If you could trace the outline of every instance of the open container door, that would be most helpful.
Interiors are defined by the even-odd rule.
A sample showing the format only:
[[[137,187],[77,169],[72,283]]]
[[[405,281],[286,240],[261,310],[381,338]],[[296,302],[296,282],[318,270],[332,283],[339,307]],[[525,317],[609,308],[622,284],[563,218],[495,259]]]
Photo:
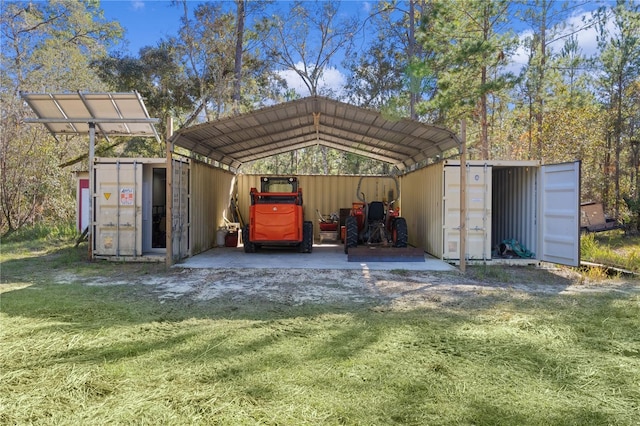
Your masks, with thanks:
[[[172,186],[171,233],[172,255],[174,261],[178,261],[190,255],[190,205],[189,164],[186,160],[172,159]]]
[[[543,261],[571,266],[579,266],[580,256],[580,161],[575,162],[547,165],[541,166],[540,175],[541,179],[540,198],[539,250],[538,258]]]

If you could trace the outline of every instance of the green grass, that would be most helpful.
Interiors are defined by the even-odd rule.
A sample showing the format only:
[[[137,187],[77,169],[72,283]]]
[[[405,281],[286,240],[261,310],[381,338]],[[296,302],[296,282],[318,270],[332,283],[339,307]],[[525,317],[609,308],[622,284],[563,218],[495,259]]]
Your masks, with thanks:
[[[363,303],[311,304],[297,306],[223,299],[200,302],[184,298],[160,300],[150,285],[87,286],[75,282],[53,283],[53,274],[142,276],[167,273],[158,266],[88,262],[84,258],[86,248],[74,249],[69,241],[35,256],[17,255],[12,247],[2,253],[0,296],[0,424],[75,424],[366,425],[638,425],[640,410],[640,293],[616,291],[597,293],[512,296],[507,292],[472,296],[463,303],[440,308],[399,310]],[[479,274],[499,281],[503,275],[482,270]],[[407,272],[398,270],[395,274],[401,278]]]
[[[581,236],[581,256],[582,260],[613,266],[636,272],[640,272],[640,236],[626,236],[622,230],[614,230],[595,234],[586,234]]]

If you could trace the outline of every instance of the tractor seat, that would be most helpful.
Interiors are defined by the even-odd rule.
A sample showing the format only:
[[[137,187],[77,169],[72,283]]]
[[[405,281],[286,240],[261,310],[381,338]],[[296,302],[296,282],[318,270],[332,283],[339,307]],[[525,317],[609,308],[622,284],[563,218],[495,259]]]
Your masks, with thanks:
[[[368,217],[368,221],[371,222],[380,221],[384,220],[384,206],[383,202],[378,201],[374,201],[369,204]]]

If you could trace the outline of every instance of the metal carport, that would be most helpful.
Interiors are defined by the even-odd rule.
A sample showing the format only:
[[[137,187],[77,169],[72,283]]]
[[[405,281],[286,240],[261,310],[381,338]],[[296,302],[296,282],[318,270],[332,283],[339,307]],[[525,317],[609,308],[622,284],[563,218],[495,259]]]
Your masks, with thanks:
[[[319,96],[313,96],[272,106],[241,115],[181,129],[170,140],[173,144],[210,159],[217,165],[224,165],[236,173],[247,162],[315,145],[325,146],[381,160],[395,167],[405,194],[400,199],[401,208],[409,226],[410,242],[437,256],[444,256],[444,247],[456,256],[448,258],[463,260],[472,255],[464,244],[470,231],[464,223],[471,216],[481,218],[482,223],[473,227],[479,233],[477,246],[483,248],[480,260],[492,261],[491,247],[504,238],[528,239],[527,244],[537,247],[539,260],[547,260],[552,247],[558,247],[559,256],[550,261],[575,264],[579,254],[578,236],[571,233],[560,235],[559,222],[565,229],[578,230],[579,165],[535,165],[515,162],[502,170],[507,172],[495,184],[512,184],[513,188],[509,193],[496,189],[495,195],[491,187],[493,166],[498,170],[501,166],[495,162],[483,162],[482,167],[489,179],[480,186],[480,172],[468,178],[460,176],[470,165],[461,157],[463,167],[447,164],[456,171],[448,174],[452,184],[445,188],[441,162],[431,165],[433,159],[447,157],[446,152],[462,147],[461,140],[452,131],[413,120],[389,118],[378,112]],[[354,176],[307,176],[303,188],[312,188],[311,204],[315,195],[327,192],[341,192]],[[517,179],[528,171],[532,190],[519,190]],[[504,230],[504,236],[492,235],[490,231],[504,226],[507,221],[514,225]],[[333,197],[330,208],[343,207],[345,197]],[[490,220],[494,209],[500,212],[500,220],[494,225]],[[551,186],[548,191],[536,191],[547,183]],[[444,218],[451,224],[445,235]],[[478,191],[470,199],[466,189]],[[470,181],[479,184],[477,190],[470,187]],[[324,179],[325,185],[314,182]],[[569,203],[562,208],[560,201]]]
[[[208,122],[180,129],[170,137],[168,145],[169,157],[179,147],[210,160],[213,165],[234,173],[241,171],[241,166],[247,162],[311,146],[323,146],[376,159],[392,165],[400,175],[409,172],[450,151],[460,147],[460,141],[456,134],[446,129],[407,119],[396,119],[385,116],[379,112],[318,96],[312,96],[267,107],[236,116]],[[218,173],[215,178],[196,188],[198,180],[194,180],[194,193],[189,196],[194,202],[190,222],[197,224],[190,232],[194,240],[201,235],[205,237],[195,245],[204,249],[214,230],[210,223],[219,217],[206,218],[209,210],[198,206],[214,193],[210,189],[217,186],[217,178],[224,186],[229,178]],[[335,179],[349,179],[349,177],[334,176],[331,184],[316,186],[312,188],[335,188]],[[173,197],[170,183],[167,188],[167,196],[170,201]],[[349,195],[347,205],[342,201],[338,207],[349,207],[352,199]],[[167,252],[167,259],[174,257],[173,253]],[[196,255],[203,250],[188,251]],[[337,204],[335,197],[331,204]]]

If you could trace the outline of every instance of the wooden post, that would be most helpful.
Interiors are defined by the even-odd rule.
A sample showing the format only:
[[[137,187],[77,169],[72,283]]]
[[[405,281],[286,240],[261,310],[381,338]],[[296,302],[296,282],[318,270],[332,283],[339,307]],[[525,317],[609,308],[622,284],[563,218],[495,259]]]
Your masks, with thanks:
[[[460,251],[460,271],[464,273],[466,272],[466,188],[467,184],[466,169],[466,122],[463,118],[461,121],[461,139],[460,162],[460,245],[459,243]]]
[[[166,219],[165,221],[166,225],[165,231],[166,235],[166,257],[165,262],[168,268],[173,264],[173,237],[172,233],[173,225],[173,189],[172,185],[173,171],[173,164],[172,160],[173,144],[171,140],[173,133],[173,121],[172,117],[168,117],[167,120],[166,151],[166,207],[165,211]]]

